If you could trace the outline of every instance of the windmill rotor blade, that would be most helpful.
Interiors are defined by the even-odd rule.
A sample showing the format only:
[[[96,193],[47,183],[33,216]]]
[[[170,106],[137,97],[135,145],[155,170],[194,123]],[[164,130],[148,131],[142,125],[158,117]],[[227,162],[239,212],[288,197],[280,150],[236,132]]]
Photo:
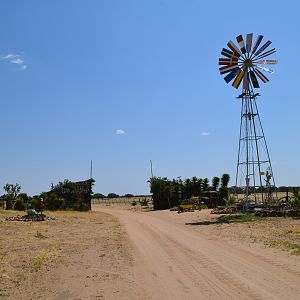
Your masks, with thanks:
[[[238,59],[238,56],[235,55],[235,53],[227,49],[223,48],[221,52],[221,54],[229,58],[233,58],[231,57]]]
[[[252,43],[253,33],[249,33],[248,35],[247,33],[246,40],[246,49],[247,53],[251,53],[251,49]]]
[[[263,52],[271,43],[272,43],[269,39],[260,49],[255,52],[254,56],[257,56]]]
[[[241,52],[234,43],[230,40],[227,44],[227,45],[238,57],[241,56],[242,53]]]
[[[266,83],[270,80],[262,73],[258,70],[258,69],[254,68],[254,71],[259,78],[265,83]]]
[[[219,65],[235,65],[233,64],[237,65],[238,64],[238,60],[234,58],[219,58]]]
[[[241,51],[244,55],[246,52],[246,50],[244,42],[242,35],[238,35],[240,36],[236,36],[238,37],[236,38],[240,48]]]
[[[232,86],[236,88],[236,90],[239,86],[243,78],[245,72],[243,71],[245,70],[240,69],[240,70],[235,79],[233,83],[232,82]]]
[[[258,60],[260,61],[256,61],[255,63],[260,64],[269,65],[273,65],[278,63],[278,60]]]
[[[253,46],[252,53],[255,53],[256,50],[260,44],[263,38],[263,36],[261,35],[259,35],[256,40]]]
[[[246,72],[244,73],[243,82],[243,89],[245,90],[249,90],[249,77],[248,72]]]
[[[254,72],[252,71],[250,71],[249,74],[252,84],[254,88],[259,88],[259,84],[256,77]]]
[[[259,59],[266,57],[276,52],[276,49],[274,48],[270,50],[262,54],[261,54],[255,58],[256,60]]]
[[[227,83],[229,83],[232,79],[236,77],[237,73],[239,72],[239,68],[235,69],[225,76],[224,79],[226,82]]]
[[[276,72],[266,67],[261,67],[263,66],[256,65],[255,67],[267,72],[271,74],[275,73]]]
[[[219,68],[220,74],[224,74],[229,72],[235,69],[239,69],[240,68],[236,65],[232,65],[234,66],[227,66]]]

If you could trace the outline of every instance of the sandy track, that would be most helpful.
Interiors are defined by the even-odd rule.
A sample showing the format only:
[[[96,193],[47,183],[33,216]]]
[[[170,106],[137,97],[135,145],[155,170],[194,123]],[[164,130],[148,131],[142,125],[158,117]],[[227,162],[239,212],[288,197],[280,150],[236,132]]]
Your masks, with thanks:
[[[229,243],[224,240],[219,240],[203,231],[196,230],[179,222],[167,212],[133,212],[126,210],[96,208],[94,209],[107,212],[117,217],[125,227],[133,244],[135,261],[133,273],[133,279],[139,291],[147,299],[291,299],[300,299],[300,266],[299,259],[285,254],[281,255],[271,249],[246,248],[242,245]]]

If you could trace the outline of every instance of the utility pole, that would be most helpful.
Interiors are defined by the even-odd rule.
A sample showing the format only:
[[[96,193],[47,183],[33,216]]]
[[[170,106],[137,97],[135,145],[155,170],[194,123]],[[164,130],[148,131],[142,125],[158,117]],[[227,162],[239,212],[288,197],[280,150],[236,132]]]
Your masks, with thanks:
[[[90,179],[92,179],[92,161],[91,159],[90,170]]]
[[[152,160],[150,160],[150,164],[151,174],[151,178],[153,178],[153,173]]]

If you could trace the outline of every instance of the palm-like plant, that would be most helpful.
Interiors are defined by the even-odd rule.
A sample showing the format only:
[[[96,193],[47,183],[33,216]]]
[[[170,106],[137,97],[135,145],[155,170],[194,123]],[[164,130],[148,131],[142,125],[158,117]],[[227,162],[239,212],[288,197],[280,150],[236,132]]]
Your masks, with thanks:
[[[215,176],[214,178],[213,176],[212,182],[212,186],[214,191],[217,191],[218,188],[220,183],[220,178]]]

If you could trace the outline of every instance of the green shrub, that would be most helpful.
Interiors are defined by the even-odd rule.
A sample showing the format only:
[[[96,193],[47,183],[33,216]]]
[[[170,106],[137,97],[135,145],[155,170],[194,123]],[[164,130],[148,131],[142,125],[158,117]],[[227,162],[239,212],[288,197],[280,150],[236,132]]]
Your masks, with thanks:
[[[30,204],[32,208],[34,208],[35,209],[37,205],[37,204],[39,201],[39,199],[35,197],[33,197],[28,204],[29,205]]]
[[[290,204],[292,207],[296,207],[300,208],[300,198],[298,198],[294,197],[290,202]]]
[[[293,196],[290,202],[290,205],[293,207],[299,207],[300,209],[300,190],[296,189],[293,189]]]
[[[236,204],[234,197],[235,196],[230,195],[226,201],[225,200],[225,205],[228,206],[232,206]]]
[[[46,205],[46,209],[54,211],[57,210],[61,210],[65,208],[65,202],[64,198],[60,197],[55,193],[51,193],[47,198]]]
[[[73,210],[78,211],[88,211],[89,209],[88,205],[87,204],[82,202],[83,203],[76,203],[73,208]]]
[[[15,204],[14,207],[15,210],[24,211],[26,210],[27,204],[21,199],[17,199]]]

